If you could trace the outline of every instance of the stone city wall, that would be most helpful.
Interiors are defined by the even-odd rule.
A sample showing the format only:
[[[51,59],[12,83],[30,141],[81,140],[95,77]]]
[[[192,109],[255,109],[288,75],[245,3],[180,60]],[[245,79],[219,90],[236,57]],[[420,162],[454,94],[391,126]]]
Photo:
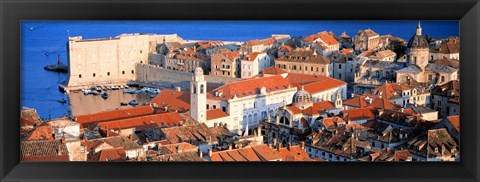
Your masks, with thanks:
[[[154,85],[163,86],[168,88],[173,86],[174,87],[179,87],[183,89],[189,89],[190,85],[190,81],[192,77],[192,73],[170,70],[161,67],[157,65],[141,64],[136,64],[137,82],[140,83],[148,83]],[[220,76],[208,75],[203,75],[209,86],[220,86],[231,82],[238,81],[243,80],[239,78],[224,77]]]

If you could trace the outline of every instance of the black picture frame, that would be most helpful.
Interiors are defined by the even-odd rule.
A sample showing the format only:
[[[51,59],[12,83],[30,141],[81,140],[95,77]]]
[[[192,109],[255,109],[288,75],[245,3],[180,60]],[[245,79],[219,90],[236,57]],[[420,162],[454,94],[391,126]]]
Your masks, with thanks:
[[[0,176],[2,181],[85,181],[93,180],[112,181],[242,181],[248,180],[265,181],[420,181],[479,181],[479,121],[479,61],[480,39],[479,35],[480,5],[479,0],[393,0],[389,1],[375,0],[330,0],[324,1],[302,0],[291,1],[279,0],[195,0],[160,1],[142,0],[138,1],[128,0],[124,1],[92,0],[40,0],[36,1],[26,0],[1,0],[0,5],[1,18],[0,105],[0,167]],[[299,163],[288,162],[280,163],[267,162],[263,163],[217,163],[213,162],[197,163],[184,162],[164,163],[122,163],[48,162],[34,163],[20,162],[19,120],[20,114],[20,66],[21,62],[20,45],[20,24],[21,20],[273,20],[456,20],[460,21],[461,54],[461,126],[461,162],[418,162],[396,163],[307,162]]]

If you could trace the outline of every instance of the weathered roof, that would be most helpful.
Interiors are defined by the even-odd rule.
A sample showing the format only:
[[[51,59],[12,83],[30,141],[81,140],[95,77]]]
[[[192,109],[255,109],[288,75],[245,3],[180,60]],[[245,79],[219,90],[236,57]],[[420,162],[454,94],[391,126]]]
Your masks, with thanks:
[[[433,64],[441,66],[447,66],[458,69],[460,64],[459,61],[460,60],[452,59],[442,58],[444,59],[439,59],[434,62],[433,63]]]
[[[88,143],[87,145],[89,146],[96,143],[100,142],[104,142],[110,145],[115,148],[119,147],[123,147],[126,151],[131,150],[142,149],[143,147],[135,142],[134,142],[128,138],[123,136],[111,136],[113,137],[109,137],[94,139],[86,142]]]
[[[426,71],[441,72],[452,73],[457,71],[458,69],[448,66],[444,65],[438,64],[429,63],[425,68]]]
[[[453,139],[444,127],[440,129],[428,130],[428,157],[450,156],[453,155],[458,154],[458,150],[459,146],[458,145]]]
[[[277,63],[277,61],[294,62],[305,62],[312,63],[325,64],[329,64],[331,61],[326,57],[322,55],[318,54],[316,54],[314,50],[306,49],[296,49],[282,56],[275,60]]]
[[[41,140],[37,141],[22,141],[21,144],[20,154],[23,161],[68,161],[69,159],[68,155],[69,155],[65,142],[63,144],[61,140]]]
[[[438,85],[433,88],[431,92],[432,94],[439,95],[447,97],[456,97],[460,96],[460,84],[458,80],[452,80],[442,85]]]
[[[413,73],[417,74],[418,73],[422,72],[421,68],[416,65],[412,64],[413,65],[410,65],[402,69],[396,71],[398,72]]]
[[[371,67],[375,68],[388,69],[399,70],[403,68],[404,67],[404,63],[394,62],[386,61],[372,60],[368,60],[361,66],[364,67]]]
[[[217,137],[224,135],[231,135],[227,128],[221,126],[215,127],[211,127],[214,129],[207,127],[205,123],[183,126],[167,128],[162,128],[161,130],[166,138],[170,143],[191,142],[214,143],[218,142]]]
[[[430,50],[430,53],[435,53],[448,54],[452,54],[459,53],[460,51],[460,46],[459,42],[443,42],[438,48]]]

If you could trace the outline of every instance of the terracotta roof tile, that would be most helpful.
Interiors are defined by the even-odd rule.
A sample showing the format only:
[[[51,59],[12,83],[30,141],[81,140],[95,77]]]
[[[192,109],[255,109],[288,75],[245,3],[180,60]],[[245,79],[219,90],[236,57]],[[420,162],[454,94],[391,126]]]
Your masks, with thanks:
[[[178,113],[174,112],[164,113],[151,115],[132,118],[117,120],[105,122],[99,124],[99,128],[104,129],[109,129],[107,130],[114,129],[118,129],[135,128],[138,130],[146,128],[156,128],[167,127],[178,126],[184,123],[183,122],[182,119]]]
[[[340,111],[344,114],[344,118],[349,121],[368,119],[375,119],[375,112],[374,114],[375,109],[368,107],[366,108],[362,108],[346,110]]]
[[[232,99],[234,95],[239,98],[252,95],[256,95],[262,87],[265,87],[267,93],[274,91],[284,90],[293,87],[291,83],[279,75],[275,76],[266,77],[258,78],[254,78],[230,83],[213,90],[209,92],[209,98],[221,100],[227,100]],[[215,92],[222,93],[217,96]]]
[[[261,161],[260,159],[252,148],[245,148],[241,149],[238,149],[239,154],[243,156],[247,161]]]
[[[87,159],[87,161],[125,161],[126,159],[126,153],[125,149],[121,147],[116,147],[118,148],[104,149],[97,153]]]
[[[267,68],[263,70],[262,69],[262,74],[265,75],[265,74],[278,75],[282,74],[287,73],[285,70],[278,68],[274,66],[272,66]]]
[[[160,108],[161,111],[165,111],[164,110],[166,106],[168,112],[174,112],[176,111],[181,113],[186,112],[190,110],[190,96],[188,92],[177,91],[171,90],[162,90],[156,97],[151,100],[151,103],[155,105]]]
[[[206,114],[207,114],[207,120],[210,120],[220,118],[227,117],[230,115],[224,112],[220,109],[215,109],[213,110],[208,110]]]
[[[448,116],[447,118],[449,122],[450,122],[457,132],[460,132],[460,120],[459,115],[454,115],[456,116]]]
[[[90,125],[94,125],[97,123],[107,121],[122,119],[141,116],[152,114],[155,112],[151,106],[139,106],[137,107],[136,107],[125,109],[109,111],[101,112],[92,114],[80,115],[75,117],[76,121],[80,124],[83,129],[83,127],[87,127]]]
[[[244,57],[242,61],[253,61],[259,56],[257,55],[265,54],[267,53],[259,52],[253,52],[249,54]]]
[[[53,134],[53,130],[51,126],[47,125],[42,125],[29,132],[24,136],[25,140],[31,141],[38,140],[54,140]]]
[[[21,146],[20,153],[22,161],[68,161],[69,159],[68,155],[68,151],[65,143],[62,143],[61,140],[41,140],[37,141],[22,141]]]
[[[283,45],[279,47],[278,50],[284,52],[289,52],[293,50],[293,48],[287,45]]]

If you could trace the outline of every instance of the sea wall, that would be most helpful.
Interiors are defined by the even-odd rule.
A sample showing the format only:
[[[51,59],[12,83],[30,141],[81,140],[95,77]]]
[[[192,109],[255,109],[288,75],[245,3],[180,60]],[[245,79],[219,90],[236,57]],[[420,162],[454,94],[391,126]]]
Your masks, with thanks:
[[[164,86],[167,87],[179,87],[183,89],[189,89],[190,81],[192,77],[192,73],[170,70],[161,67],[157,65],[141,64],[136,64],[136,74],[137,72],[136,78],[137,78],[136,82],[141,83],[145,83]],[[243,79],[209,75],[204,75],[205,79],[209,86],[220,86],[232,82],[241,80]]]

